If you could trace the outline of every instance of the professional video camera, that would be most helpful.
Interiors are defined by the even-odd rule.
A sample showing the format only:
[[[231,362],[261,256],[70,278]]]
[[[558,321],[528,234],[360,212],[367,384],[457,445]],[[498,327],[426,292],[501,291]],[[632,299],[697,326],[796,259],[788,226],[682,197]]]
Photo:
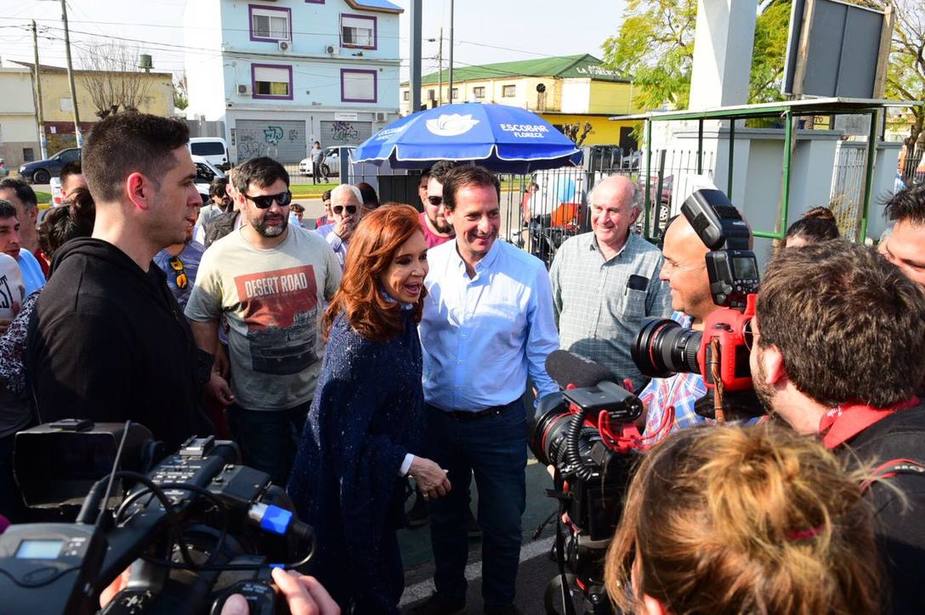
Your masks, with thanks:
[[[641,436],[634,422],[642,413],[641,401],[615,382],[616,377],[601,365],[558,349],[551,353],[546,360],[547,373],[565,390],[540,398],[529,429],[530,447],[541,464],[554,467],[554,488],[547,493],[559,502],[555,555],[561,572],[546,588],[546,613],[574,613],[573,595],[581,597],[591,612],[602,615],[612,613],[610,602],[603,587],[603,566],[606,550],[620,517],[623,498],[637,456],[647,448],[647,439]],[[538,536],[545,524],[536,531]]]
[[[10,526],[0,537],[0,592],[4,613],[92,613],[99,610],[99,594],[130,567],[129,584],[110,601],[103,613],[219,613],[226,598],[235,592],[245,595],[253,613],[274,613],[277,597],[269,583],[271,566],[291,568],[307,564],[315,547],[311,528],[294,517],[283,489],[271,484],[268,474],[238,464],[239,454],[236,444],[211,437],[189,439],[174,453],[151,463],[151,432],[137,424],[97,424],[84,420],[67,420],[41,426],[16,434],[14,464],[26,505],[64,514],[73,507],[77,490],[84,489],[85,497],[73,523],[35,523]],[[142,471],[119,470],[120,467],[140,467],[148,464]],[[37,475],[33,462],[51,474]],[[65,460],[67,464],[50,464],[47,459]]]
[[[751,395],[752,384],[749,366],[750,324],[755,311],[759,281],[757,258],[750,248],[751,233],[738,211],[720,190],[705,189],[694,192],[682,205],[681,211],[700,238],[710,249],[705,258],[714,304],[721,306],[706,318],[703,332],[683,328],[671,319],[655,319],[647,321],[638,334],[631,349],[631,356],[641,372],[648,376],[664,378],[678,372],[696,372],[702,375],[708,389],[718,400],[715,406],[716,419],[722,411],[723,392],[739,392],[743,395]],[[757,402],[739,405],[748,413],[762,413]]]

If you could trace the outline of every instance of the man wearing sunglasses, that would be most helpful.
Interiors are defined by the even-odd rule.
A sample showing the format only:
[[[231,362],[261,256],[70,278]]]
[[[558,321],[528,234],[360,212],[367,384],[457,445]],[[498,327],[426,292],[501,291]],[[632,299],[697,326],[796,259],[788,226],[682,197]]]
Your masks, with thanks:
[[[419,190],[423,207],[423,211],[420,218],[428,249],[446,242],[455,236],[453,226],[447,221],[443,196],[443,182],[447,173],[457,165],[449,161],[440,161],[433,166],[426,175],[426,180],[422,181],[424,191]]]
[[[317,233],[324,237],[336,256],[342,270],[345,262],[350,239],[354,230],[359,223],[364,211],[362,194],[356,186],[345,184],[338,186],[331,191],[331,222],[318,228]]]
[[[214,243],[205,253],[185,312],[200,348],[214,355],[218,351],[218,327],[223,317],[228,325],[228,368],[219,360],[208,389],[228,410],[229,425],[246,463],[268,473],[277,484],[285,484],[305,418],[313,396],[322,350],[319,322],[326,302],[331,300],[341,280],[341,267],[327,243],[317,234],[287,223],[291,201],[288,172],[272,158],[253,158],[237,168],[233,177],[237,207],[247,223]]]

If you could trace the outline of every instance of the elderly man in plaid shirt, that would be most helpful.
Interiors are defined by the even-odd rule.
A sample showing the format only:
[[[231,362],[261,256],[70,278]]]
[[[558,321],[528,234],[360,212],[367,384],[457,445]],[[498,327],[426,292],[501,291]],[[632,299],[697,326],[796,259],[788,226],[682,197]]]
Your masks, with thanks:
[[[570,238],[557,250],[550,272],[556,314],[559,327],[561,348],[597,362],[611,370],[619,380],[630,378],[636,391],[646,384],[646,380],[632,361],[630,347],[645,318],[669,316],[670,312],[670,296],[667,286],[658,278],[663,259],[658,249],[630,230],[640,213],[636,186],[625,176],[612,176],[598,183],[589,196],[592,232]]]

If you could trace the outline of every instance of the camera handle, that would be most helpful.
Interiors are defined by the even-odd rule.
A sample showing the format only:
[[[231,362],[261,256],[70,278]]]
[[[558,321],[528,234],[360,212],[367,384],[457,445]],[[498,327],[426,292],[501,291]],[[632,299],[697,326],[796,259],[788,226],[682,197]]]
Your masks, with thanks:
[[[725,414],[723,404],[723,384],[720,367],[721,359],[721,351],[719,337],[713,337],[710,342],[711,348],[711,353],[709,365],[714,386],[714,418],[717,423],[725,423]]]

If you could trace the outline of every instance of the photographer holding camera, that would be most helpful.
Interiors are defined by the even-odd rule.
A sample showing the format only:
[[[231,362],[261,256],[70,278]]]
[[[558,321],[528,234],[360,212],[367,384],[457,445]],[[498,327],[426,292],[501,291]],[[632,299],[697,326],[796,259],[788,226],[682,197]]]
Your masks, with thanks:
[[[794,250],[785,250],[770,264],[758,298],[756,315],[752,323],[751,369],[755,390],[766,406],[800,433],[818,435],[826,447],[855,464],[873,466],[881,480],[864,491],[876,510],[877,534],[886,559],[887,579],[892,585],[892,613],[925,612],[925,595],[920,589],[925,576],[925,533],[920,521],[925,505],[925,477],[916,475],[925,471],[925,408],[914,394],[925,373],[925,294],[897,268],[866,247],[835,240]]]
[[[673,313],[672,318],[684,327],[699,331],[703,330],[705,318],[719,307],[713,302],[705,259],[709,248],[705,245],[687,219],[683,216],[678,216],[670,222],[664,236],[663,261],[659,276],[670,288]],[[645,421],[645,432],[650,435],[657,431],[668,408],[674,407],[675,417],[670,430],[702,423],[706,420],[694,411],[695,403],[707,394],[707,390],[702,377],[698,372],[686,373],[677,373],[667,378],[653,378],[639,396],[646,408]],[[667,429],[661,436],[667,435]]]

